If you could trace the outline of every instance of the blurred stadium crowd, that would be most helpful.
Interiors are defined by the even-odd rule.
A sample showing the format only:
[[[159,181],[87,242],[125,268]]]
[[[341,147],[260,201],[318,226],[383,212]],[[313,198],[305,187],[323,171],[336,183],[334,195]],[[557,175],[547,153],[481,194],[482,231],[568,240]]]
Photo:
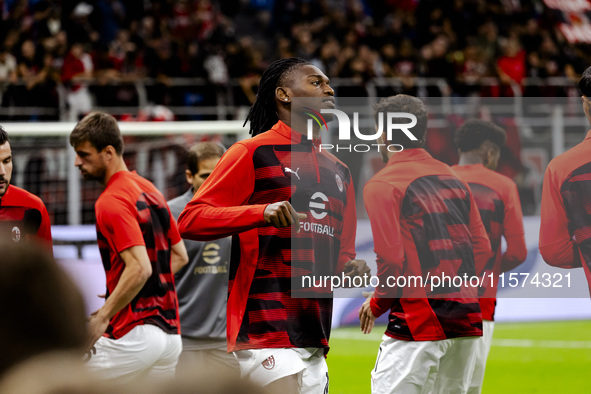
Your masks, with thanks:
[[[231,89],[231,99],[225,105],[248,106],[253,102],[259,77],[270,61],[281,57],[298,56],[312,61],[333,78],[347,78],[347,83],[333,83],[342,97],[367,95],[366,85],[371,79],[396,78],[396,84],[385,83],[386,89],[378,94],[407,93],[422,96],[454,95],[511,96],[562,96],[570,94],[564,87],[525,82],[537,78],[560,77],[574,82],[590,60],[582,45],[569,44],[557,26],[560,12],[548,8],[542,0],[310,0],[223,0],[154,0],[88,0],[80,1],[24,0],[0,0],[2,15],[0,31],[0,86],[3,107],[14,109],[0,113],[5,120],[59,120],[58,112],[31,112],[14,110],[25,107],[73,107],[81,115],[91,106],[137,106],[142,99],[135,85],[139,81],[146,86],[146,102],[173,107],[216,105],[215,89]],[[415,78],[443,78],[445,86],[428,85],[421,89]],[[199,78],[193,84],[177,78]]]

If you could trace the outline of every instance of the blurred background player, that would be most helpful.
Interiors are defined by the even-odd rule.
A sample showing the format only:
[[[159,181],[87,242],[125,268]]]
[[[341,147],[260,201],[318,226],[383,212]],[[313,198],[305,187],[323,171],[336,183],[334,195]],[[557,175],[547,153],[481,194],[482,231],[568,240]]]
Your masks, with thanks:
[[[0,246],[2,256],[0,260],[0,297],[2,308],[0,316],[0,381],[6,371],[27,359],[50,352],[59,351],[70,352],[79,360],[83,353],[86,337],[86,323],[84,302],[80,292],[73,282],[60,267],[46,248],[31,247],[31,239],[16,243],[9,239],[1,239]],[[13,392],[0,390],[4,393]]]
[[[364,199],[371,225],[378,265],[378,275],[382,283],[386,283],[387,277],[439,275],[443,273],[451,277],[464,275],[473,276],[482,271],[491,255],[490,243],[468,185],[457,177],[450,167],[434,158],[422,148],[426,138],[428,116],[423,103],[416,97],[398,95],[382,99],[375,108],[377,122],[379,112],[402,112],[414,114],[418,123],[410,130],[418,141],[413,141],[401,133],[392,135],[392,142],[382,135],[377,142],[401,144],[405,149],[397,153],[381,150],[387,165],[368,182],[364,189]],[[369,333],[373,327],[375,319],[390,310],[389,323],[381,344],[375,367],[372,371],[372,393],[467,393],[473,370],[477,340],[482,334],[482,321],[476,288],[465,286],[431,290],[419,286],[393,288],[377,287],[374,294],[364,302],[359,313],[362,332]]]
[[[261,77],[257,98],[248,115],[252,139],[238,142],[230,148],[178,219],[183,238],[207,241],[234,234],[231,262],[228,305],[228,349],[237,355],[242,374],[275,392],[292,393],[328,393],[328,370],[325,359],[331,327],[332,297],[300,298],[291,290],[292,268],[299,268],[306,274],[338,274],[344,270],[351,275],[368,273],[366,262],[355,260],[356,211],[353,185],[348,168],[333,156],[317,149],[320,128],[314,128],[314,142],[305,137],[307,116],[294,105],[294,98],[307,97],[316,110],[334,107],[334,92],[323,72],[302,59],[289,58],[274,61]],[[312,214],[310,207],[317,195],[324,200],[324,212]],[[319,227],[332,229],[333,236],[313,231]]]
[[[96,112],[84,117],[76,126],[70,135],[70,142],[76,153],[75,164],[85,179],[95,180],[106,187],[95,204],[97,237],[107,281],[107,291],[105,305],[91,315],[88,328],[89,336],[87,347],[90,357],[88,365],[91,369],[101,371],[109,378],[158,377],[171,377],[174,373],[178,358],[182,349],[177,297],[175,291],[173,274],[188,262],[185,246],[180,238],[176,224],[161,193],[147,180],[128,170],[122,156],[123,142],[116,120],[108,114]]]
[[[491,122],[473,119],[467,121],[455,132],[455,140],[459,153],[459,164],[452,167],[455,172],[469,184],[491,243],[493,255],[486,265],[484,273],[476,273],[488,280],[492,272],[494,280],[479,292],[479,299],[483,320],[483,336],[478,342],[475,367],[469,393],[480,393],[481,391],[488,354],[492,343],[498,279],[500,273],[509,271],[521,264],[527,258],[527,249],[525,243],[522,211],[517,186],[511,179],[494,171],[499,161],[501,149],[507,139],[505,131]],[[501,252],[501,237],[505,238],[507,245],[506,253]]]
[[[574,268],[583,266],[591,290],[591,213],[589,209],[591,201],[591,131],[589,131],[583,141],[571,149],[551,160],[544,175],[541,206],[541,216],[539,246],[540,252],[545,261],[550,265],[563,268]],[[579,83],[584,114],[591,125],[591,66],[584,71]]]
[[[53,253],[50,219],[46,207],[40,198],[22,189],[10,184],[13,168],[13,160],[11,147],[7,132],[1,125],[0,128],[0,239],[9,239],[16,243],[26,239],[34,239],[46,246],[49,253]]]
[[[178,370],[185,368],[189,370],[208,370],[218,374],[220,369],[240,370],[234,354],[227,352],[226,329],[226,311],[231,243],[231,238],[227,237],[206,242],[184,240],[190,263],[176,273],[175,280],[179,306],[183,351],[179,359]],[[176,219],[213,170],[224,152],[223,147],[213,142],[201,142],[190,148],[187,157],[186,181],[192,186],[184,194],[168,202],[171,212]]]

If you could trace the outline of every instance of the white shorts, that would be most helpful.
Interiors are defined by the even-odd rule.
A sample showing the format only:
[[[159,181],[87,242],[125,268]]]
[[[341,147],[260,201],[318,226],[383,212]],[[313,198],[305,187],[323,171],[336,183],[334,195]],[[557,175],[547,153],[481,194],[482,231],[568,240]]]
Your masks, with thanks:
[[[282,378],[293,375],[297,375],[299,387],[299,393],[320,394],[328,393],[328,369],[324,355],[324,349],[318,348],[269,348],[265,349],[258,349],[242,350],[234,352],[240,366],[241,376],[246,377],[255,383],[264,387]]]
[[[138,325],[118,340],[102,337],[95,343],[96,354],[92,353],[87,363],[87,367],[109,379],[119,379],[124,382],[140,377],[146,377],[160,379],[174,377],[177,362],[182,349],[181,335],[167,334],[158,327],[150,324]]]
[[[443,393],[458,394],[467,392],[474,367],[475,349],[479,337],[454,338],[436,341],[407,341],[395,339],[384,334],[379,350],[375,366],[371,373],[372,379],[372,394],[379,394],[402,393],[406,394],[423,393]]]
[[[474,371],[472,377],[468,393],[472,394],[481,393],[486,365],[492,342],[494,329],[494,321],[483,320],[483,336],[477,340],[477,346],[475,351],[476,355]]]

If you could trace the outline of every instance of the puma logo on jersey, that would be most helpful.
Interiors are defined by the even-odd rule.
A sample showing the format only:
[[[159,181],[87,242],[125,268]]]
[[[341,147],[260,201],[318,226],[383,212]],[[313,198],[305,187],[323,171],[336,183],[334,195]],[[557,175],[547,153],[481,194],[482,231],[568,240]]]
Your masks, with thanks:
[[[299,179],[297,180],[301,180],[298,174],[299,169],[298,167],[296,171],[294,171],[287,167],[284,168],[284,172],[287,174],[288,173],[296,174],[294,175]]]

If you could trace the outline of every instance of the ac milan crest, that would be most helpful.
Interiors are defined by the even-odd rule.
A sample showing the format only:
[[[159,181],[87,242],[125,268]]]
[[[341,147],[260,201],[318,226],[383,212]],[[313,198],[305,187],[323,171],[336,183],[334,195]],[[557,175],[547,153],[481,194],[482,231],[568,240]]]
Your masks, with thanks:
[[[274,368],[275,364],[274,356],[270,356],[261,363],[264,368],[268,370],[270,370]]]
[[[20,229],[16,226],[15,225],[12,229],[12,240],[15,242],[19,242],[21,238],[21,233]]]
[[[338,174],[335,174],[336,183],[338,188],[340,192],[343,192],[343,182],[341,178]]]

